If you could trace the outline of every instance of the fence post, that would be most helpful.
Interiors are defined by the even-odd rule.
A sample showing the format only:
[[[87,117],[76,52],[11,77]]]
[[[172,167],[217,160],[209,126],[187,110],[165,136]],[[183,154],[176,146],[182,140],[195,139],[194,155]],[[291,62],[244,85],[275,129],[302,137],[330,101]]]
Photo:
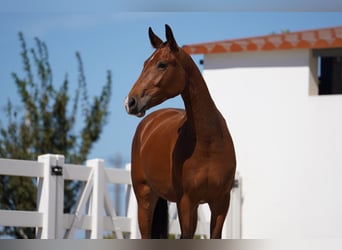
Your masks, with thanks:
[[[131,187],[130,186],[129,193],[128,203],[127,210],[127,217],[130,218],[131,218],[131,230],[130,238],[133,239],[137,239],[141,238],[138,222],[137,209],[137,203],[133,188]],[[131,164],[126,164],[125,169],[131,171]]]
[[[37,236],[42,239],[55,239],[62,238],[63,228],[63,218],[64,196],[64,182],[63,175],[64,155],[58,155],[46,154],[38,157],[38,162],[44,163],[43,181],[39,180],[39,185],[38,185],[41,189],[39,192],[38,209],[43,215],[43,224],[42,228],[38,230]]]
[[[93,171],[92,170],[93,176],[93,188],[91,205],[91,209],[92,225],[90,239],[102,239],[103,235],[103,231],[104,225],[103,226],[104,200],[105,177],[104,174],[104,161],[100,159],[92,159],[94,160],[89,160],[85,163],[88,167],[92,167]]]
[[[232,188],[231,194],[229,211],[226,218],[222,233],[222,238],[227,239],[241,239],[241,201],[242,197],[241,190],[241,179],[238,172],[236,172],[233,189]]]
[[[233,227],[232,234],[233,239],[241,239],[241,210],[242,196],[241,183],[241,179],[238,172],[237,172],[235,182],[235,187],[233,191],[233,198],[236,200],[232,203],[234,204],[232,208],[234,212],[234,216],[232,219],[232,223]]]

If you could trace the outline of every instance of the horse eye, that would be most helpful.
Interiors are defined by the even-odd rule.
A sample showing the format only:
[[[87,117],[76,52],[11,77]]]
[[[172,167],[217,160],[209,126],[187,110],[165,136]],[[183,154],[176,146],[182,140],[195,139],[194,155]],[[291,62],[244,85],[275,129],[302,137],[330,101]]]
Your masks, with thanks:
[[[162,70],[166,69],[168,65],[167,62],[159,62],[157,65],[158,69]]]

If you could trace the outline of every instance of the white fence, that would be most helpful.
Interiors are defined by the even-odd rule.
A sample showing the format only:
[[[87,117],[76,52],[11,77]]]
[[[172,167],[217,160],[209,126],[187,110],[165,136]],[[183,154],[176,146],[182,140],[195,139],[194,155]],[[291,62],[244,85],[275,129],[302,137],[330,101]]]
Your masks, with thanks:
[[[104,167],[104,161],[100,159],[88,160],[85,166],[64,163],[64,156],[47,154],[38,157],[38,161],[32,161],[0,159],[0,175],[19,176],[37,178],[37,211],[22,211],[0,210],[0,226],[27,227],[36,227],[36,237],[42,239],[51,239],[74,238],[76,230],[86,230],[85,238],[98,239],[104,238],[104,232],[113,232],[117,238],[124,238],[124,235],[128,235],[132,238],[139,238],[136,205],[134,194],[131,190],[131,181],[129,169],[125,170]],[[238,177],[236,181],[237,185],[232,191],[230,211],[223,232],[223,238],[240,238],[241,234],[241,190]],[[73,214],[64,214],[64,180],[71,180],[84,181],[85,184],[74,210]],[[117,216],[107,187],[108,183],[125,185],[125,191],[129,198],[127,217]],[[209,223],[210,213],[207,206],[201,205],[199,209],[199,219],[196,234],[209,239]],[[175,204],[170,202],[169,206],[170,222],[170,234],[180,235],[177,212]]]

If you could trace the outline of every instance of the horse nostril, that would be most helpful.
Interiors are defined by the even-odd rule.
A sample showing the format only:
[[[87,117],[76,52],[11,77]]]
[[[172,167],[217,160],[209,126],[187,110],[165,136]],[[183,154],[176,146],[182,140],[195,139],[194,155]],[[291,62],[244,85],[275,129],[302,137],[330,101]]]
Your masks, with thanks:
[[[130,97],[128,101],[128,106],[131,110],[132,109],[136,106],[136,102],[137,103],[135,98],[134,97]]]

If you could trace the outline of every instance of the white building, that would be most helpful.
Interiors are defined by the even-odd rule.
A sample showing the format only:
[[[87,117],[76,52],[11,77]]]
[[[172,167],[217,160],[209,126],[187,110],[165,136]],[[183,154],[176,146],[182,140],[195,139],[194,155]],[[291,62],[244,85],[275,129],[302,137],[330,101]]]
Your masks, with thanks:
[[[242,179],[242,238],[327,238],[342,237],[342,27],[324,29],[258,37],[183,46],[190,54],[204,54],[204,67],[203,74],[213,98],[226,119],[235,143],[239,172]]]

